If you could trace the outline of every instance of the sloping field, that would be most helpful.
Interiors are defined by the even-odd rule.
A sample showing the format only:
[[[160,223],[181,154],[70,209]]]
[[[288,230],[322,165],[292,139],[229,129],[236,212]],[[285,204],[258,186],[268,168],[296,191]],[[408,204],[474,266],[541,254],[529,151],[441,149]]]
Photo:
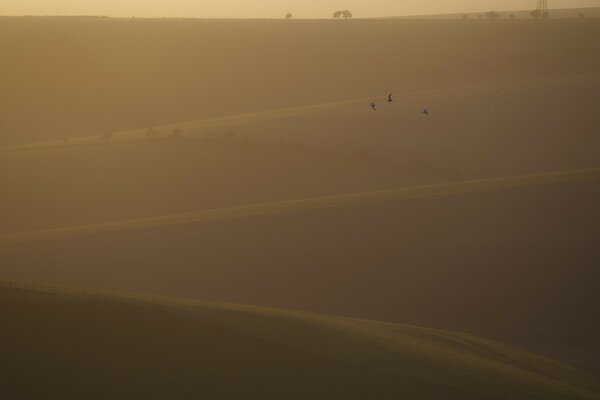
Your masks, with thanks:
[[[3,50],[3,62],[0,66],[0,145],[8,145],[99,134],[103,131],[123,131],[217,117],[370,97],[380,97],[392,92],[402,93],[598,72],[600,22],[594,20],[534,21],[475,23],[456,21],[404,21],[382,20],[329,21],[142,20],[89,18],[0,18],[0,46]]]
[[[338,156],[325,154],[310,150],[235,141],[191,140],[162,140],[41,150],[4,154],[0,158],[0,185],[3,195],[0,201],[0,234],[146,218],[226,207],[377,190],[404,185],[411,182],[404,173],[396,176],[385,169]]]
[[[145,129],[115,133],[106,143],[97,136],[73,138],[68,142],[33,143],[15,147],[28,150],[0,152],[0,183],[3,193],[0,203],[0,234],[145,218],[251,204],[470,180],[595,167],[600,164],[599,74],[584,75],[534,79],[519,82],[396,94],[394,103],[379,102],[378,112],[373,112],[365,100],[292,108],[215,118],[157,127],[155,140],[148,140]],[[421,108],[427,106],[431,112],[430,118],[421,114]],[[178,139],[172,137],[175,129],[182,129]]]
[[[197,397],[227,399],[308,399],[395,399],[399,398],[432,399],[596,399],[600,396],[597,382],[574,368],[491,341],[464,334],[392,324],[272,309],[76,290],[11,287],[0,287],[0,310],[4,326],[0,341],[0,382],[4,395],[13,398],[148,398],[153,399]]]
[[[239,209],[225,220],[110,232],[102,234],[65,236],[51,240],[28,241],[0,247],[0,278],[9,280],[28,281],[113,289],[305,310],[467,332],[513,344],[598,372],[599,359],[598,272],[600,225],[600,187],[597,180],[548,184],[447,196],[421,188],[415,191],[427,197],[380,203],[375,206],[334,207],[294,213],[285,208],[282,213],[255,218],[239,218]],[[477,188],[477,182],[466,185]]]
[[[126,398],[164,398],[177,386],[180,397],[253,398],[499,398],[598,398],[584,377],[574,370],[469,335],[505,342],[600,374],[600,269],[600,171],[600,22],[594,20],[410,21],[388,20],[312,21],[143,20],[88,18],[0,18],[0,280],[99,288],[299,310],[425,327],[429,329],[187,301],[11,288],[0,290],[2,325],[0,357],[0,378],[12,381],[11,390],[29,394],[72,389],[52,397],[116,398],[120,389]],[[431,330],[468,332],[467,336]]]
[[[270,216],[316,210],[399,202],[400,201],[425,199],[516,189],[526,187],[600,181],[600,168],[562,172],[452,183],[336,196],[304,199],[219,209],[142,219],[83,226],[79,226],[4,235],[0,236],[0,246],[48,240],[67,239],[74,236],[101,234],[135,230],[142,230],[182,224],[192,224]]]

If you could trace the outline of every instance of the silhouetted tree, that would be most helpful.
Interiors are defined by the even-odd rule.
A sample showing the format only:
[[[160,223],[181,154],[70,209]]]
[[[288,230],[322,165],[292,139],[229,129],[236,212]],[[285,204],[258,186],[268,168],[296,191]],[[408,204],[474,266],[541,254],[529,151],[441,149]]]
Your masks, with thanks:
[[[290,13],[287,13],[286,15],[286,19],[292,19],[293,17],[294,16]]]
[[[494,11],[490,11],[486,13],[485,12],[485,16],[489,19],[491,20],[498,19],[500,18],[500,14]]]
[[[348,19],[353,17],[353,15],[349,10],[346,10],[342,11],[342,16],[344,19]]]
[[[336,19],[340,19],[342,17],[343,11],[337,10],[339,11],[337,11],[333,14],[333,18]]]

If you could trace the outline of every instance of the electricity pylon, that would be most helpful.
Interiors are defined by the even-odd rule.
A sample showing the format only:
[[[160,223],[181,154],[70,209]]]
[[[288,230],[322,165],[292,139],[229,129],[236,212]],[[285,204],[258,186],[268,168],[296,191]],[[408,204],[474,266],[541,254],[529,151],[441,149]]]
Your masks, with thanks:
[[[547,18],[549,15],[548,0],[537,0],[537,5],[536,12],[539,17],[543,18]]]

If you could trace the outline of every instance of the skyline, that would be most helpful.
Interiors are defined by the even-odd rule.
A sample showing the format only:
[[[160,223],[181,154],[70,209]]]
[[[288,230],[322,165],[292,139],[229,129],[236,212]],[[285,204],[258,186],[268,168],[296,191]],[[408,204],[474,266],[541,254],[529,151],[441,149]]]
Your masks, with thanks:
[[[408,0],[401,3],[393,0],[373,0],[368,2],[364,0],[325,0],[317,3],[295,0],[256,0],[251,2],[239,0],[222,0],[217,3],[197,0],[156,0],[150,5],[145,1],[137,0],[3,0],[0,10],[0,15],[93,15],[115,17],[167,17],[174,18],[181,17],[204,18],[280,18],[290,11],[297,18],[329,18],[334,10],[341,9],[350,9],[356,17],[377,17],[411,15],[479,12],[493,9],[497,11],[525,10],[535,8],[535,0],[460,0],[451,2],[447,0],[432,0],[426,4],[416,0]],[[550,8],[600,7],[600,0],[550,0]]]

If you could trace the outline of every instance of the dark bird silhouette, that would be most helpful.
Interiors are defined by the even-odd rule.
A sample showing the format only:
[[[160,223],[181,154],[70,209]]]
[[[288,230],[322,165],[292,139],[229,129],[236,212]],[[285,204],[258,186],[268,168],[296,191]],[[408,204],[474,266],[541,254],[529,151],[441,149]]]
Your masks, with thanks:
[[[392,102],[394,101],[392,97],[393,95],[391,92],[388,97],[388,101],[387,99],[388,102]]]
[[[430,115],[428,109],[424,109],[422,112],[423,114],[428,116]]]
[[[375,103],[373,102],[370,104],[371,108],[375,111],[377,111],[377,108]]]

